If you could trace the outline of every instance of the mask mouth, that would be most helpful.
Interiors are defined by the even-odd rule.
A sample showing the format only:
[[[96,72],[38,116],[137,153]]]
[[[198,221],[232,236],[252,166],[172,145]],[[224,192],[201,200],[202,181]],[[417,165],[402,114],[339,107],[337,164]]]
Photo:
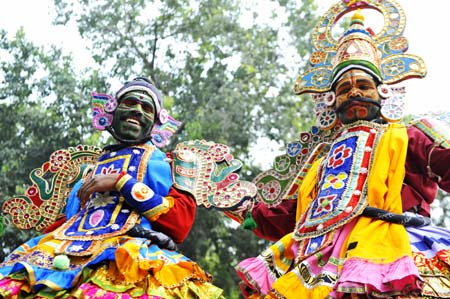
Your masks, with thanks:
[[[120,147],[124,147],[130,145],[135,145],[144,143],[150,140],[151,140],[151,134],[150,134],[147,136],[142,137],[138,139],[133,139],[133,140],[122,138],[116,134],[116,133],[112,127],[113,126],[107,126],[106,129],[113,137],[116,140],[122,144],[118,146]],[[109,148],[109,146],[108,146],[104,149]],[[114,147],[118,145],[116,145],[111,146]]]
[[[141,125],[140,121],[136,118],[132,117],[128,117],[125,119],[125,123],[126,122],[135,126],[141,126]]]
[[[359,103],[365,103],[377,106],[379,108],[381,108],[381,105],[379,101],[374,100],[370,98],[364,97],[353,97],[355,98],[351,98],[336,108],[336,112],[339,113],[343,112],[345,110],[349,107],[355,105],[356,105]]]

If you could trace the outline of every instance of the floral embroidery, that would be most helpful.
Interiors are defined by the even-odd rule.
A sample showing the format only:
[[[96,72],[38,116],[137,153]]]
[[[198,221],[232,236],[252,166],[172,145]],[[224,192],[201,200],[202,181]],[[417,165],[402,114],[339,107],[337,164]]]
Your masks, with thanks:
[[[106,192],[104,193],[95,193],[93,198],[89,206],[93,208],[98,208],[107,206],[109,204],[114,204],[116,203],[113,196],[110,195],[110,192]]]
[[[279,182],[274,180],[272,180],[265,184],[259,184],[257,188],[262,189],[262,196],[266,199],[270,201],[272,201],[276,199],[281,191],[281,186]]]
[[[83,250],[83,247],[80,245],[73,245],[69,247],[70,251],[75,252],[77,252]]]
[[[294,157],[295,156],[299,153],[302,148],[302,146],[299,142],[296,142],[288,144],[287,149],[287,153],[290,157]]]
[[[103,175],[110,174],[116,174],[121,172],[121,169],[117,169],[113,167],[115,166],[111,164],[111,165],[106,168],[102,168],[101,170],[101,174]]]
[[[348,175],[348,174],[344,172],[341,172],[336,175],[332,174],[330,174],[326,176],[324,181],[325,181],[322,187],[322,190],[329,189],[327,188],[332,188],[337,190],[342,188],[345,186],[345,182],[343,182],[347,179]]]
[[[335,194],[331,194],[333,195],[329,195],[321,197],[318,198],[318,206],[314,214],[316,214],[324,212],[330,212],[333,208],[333,201],[336,199],[337,195]]]
[[[66,150],[59,150],[55,152],[50,156],[50,162],[51,170],[57,171],[69,161],[71,157],[71,154]]]
[[[353,152],[352,148],[348,147],[344,144],[343,144],[334,149],[334,150],[332,154],[328,160],[328,162],[327,166],[329,167],[336,168],[344,164],[345,160],[350,157],[352,156],[352,152]]]

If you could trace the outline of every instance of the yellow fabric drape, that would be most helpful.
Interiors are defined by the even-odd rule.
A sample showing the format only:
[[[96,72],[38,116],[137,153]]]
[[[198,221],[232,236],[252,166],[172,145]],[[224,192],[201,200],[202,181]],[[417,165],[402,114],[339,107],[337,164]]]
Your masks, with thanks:
[[[398,124],[389,124],[379,142],[376,146],[367,183],[368,192],[367,199],[369,206],[400,214],[402,213],[401,189],[405,173],[404,167],[406,159],[408,140],[406,128]],[[365,217],[359,217],[353,230],[348,236],[341,249],[340,260],[355,258],[378,264],[386,264],[394,262],[405,256],[412,256],[408,237],[405,228],[401,225]],[[276,292],[288,298],[325,298],[330,291],[331,287],[323,286],[311,289],[305,286],[294,273],[290,272],[281,277],[274,283],[273,287]],[[305,177],[299,191],[296,218],[297,222],[317,193],[318,171],[322,159],[315,161]],[[358,242],[354,249],[348,250],[348,243]],[[344,264],[340,263],[339,272]]]
[[[296,223],[300,217],[306,210],[308,206],[313,199],[317,194],[316,190],[317,182],[317,175],[320,164],[323,159],[323,157],[314,162],[309,170],[306,175],[299,190],[299,194],[297,203],[296,218]]]
[[[404,126],[397,124],[390,124],[382,137],[377,147],[368,179],[368,205],[402,215],[402,206],[401,193],[402,185],[405,173],[405,164],[407,151],[408,139],[406,129]],[[404,256],[411,256],[411,250],[408,237],[404,226],[390,223],[365,217],[360,217],[348,239],[348,243],[358,242],[354,249],[347,251],[346,243],[342,248],[341,257],[352,258],[358,258],[370,261],[374,263],[380,263],[385,264],[393,262]]]
[[[368,205],[374,207],[400,214],[402,213],[401,190],[405,172],[405,165],[408,141],[406,129],[403,125],[395,124],[390,124],[387,128],[376,147],[368,179]],[[348,239],[347,243],[358,242],[358,246],[347,252],[347,246],[342,247],[341,257],[349,258],[353,257],[371,260],[376,263],[390,263],[405,255],[411,256],[409,241],[405,228],[401,225],[388,223],[384,221],[364,217],[360,217]],[[312,166],[300,187],[296,218],[298,220],[305,211],[309,204],[316,195],[317,174],[319,166],[322,160],[317,160]]]

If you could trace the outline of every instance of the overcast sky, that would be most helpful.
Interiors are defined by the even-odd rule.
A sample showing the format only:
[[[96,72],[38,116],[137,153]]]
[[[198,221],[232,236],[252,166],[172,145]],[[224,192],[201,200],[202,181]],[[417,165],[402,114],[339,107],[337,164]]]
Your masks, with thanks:
[[[448,30],[450,26],[445,22],[450,19],[450,0],[430,0],[426,1],[412,0],[397,0],[405,11],[407,18],[406,28],[404,36],[409,40],[409,49],[407,53],[419,55],[424,59],[428,69],[427,77],[423,79],[411,79],[403,84],[407,89],[406,99],[407,103],[407,111],[415,114],[430,110],[436,111],[444,109],[450,109],[450,98],[446,86],[450,85],[446,79],[450,70]],[[23,26],[29,39],[41,44],[50,43],[60,44],[68,51],[73,52],[81,65],[88,65],[89,61],[87,51],[79,46],[83,44],[74,26],[56,27],[51,26],[52,0],[0,0],[0,27],[12,33],[16,31],[19,26]],[[325,12],[337,0],[317,0],[320,4],[320,13]],[[366,23],[366,27],[372,25]]]

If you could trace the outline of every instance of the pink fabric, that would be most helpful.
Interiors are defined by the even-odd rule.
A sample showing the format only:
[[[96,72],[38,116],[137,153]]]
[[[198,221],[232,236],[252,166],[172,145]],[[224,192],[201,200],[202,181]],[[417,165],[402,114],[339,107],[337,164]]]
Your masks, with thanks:
[[[261,256],[254,258],[249,258],[241,262],[236,268],[238,276],[243,280],[245,284],[253,289],[258,291],[263,294],[267,294],[271,287],[274,282],[273,278],[269,274],[266,268],[266,266]]]
[[[336,265],[328,262],[331,258],[339,259],[339,254],[347,235],[353,228],[356,222],[355,220],[338,229],[332,242],[333,243],[321,250],[320,261],[315,254],[302,261],[303,264],[307,265],[311,272],[310,274],[314,277],[318,276],[323,272],[332,273],[337,277],[338,270]],[[262,294],[267,294],[271,289],[271,287],[275,280],[270,273],[262,256],[261,255],[255,258],[249,258],[241,262],[236,268],[238,275],[248,287]],[[298,243],[294,243],[291,248],[285,250],[292,250],[296,259],[298,252]]]
[[[316,276],[325,271],[329,273],[338,274],[338,270],[336,265],[329,262],[330,258],[338,260],[340,259],[340,252],[344,242],[356,223],[356,220],[354,220],[349,223],[338,229],[337,229],[332,243],[328,246],[321,250],[321,256],[320,261],[315,254],[305,259],[302,263],[307,264],[312,273],[311,274],[312,276]],[[327,264],[323,265],[324,261]]]
[[[10,298],[14,298],[13,296],[18,296],[20,292],[20,287],[21,287],[23,283],[19,281],[10,279],[11,278],[5,278],[1,280],[0,281],[0,294],[8,294],[8,292],[11,296]]]
[[[339,278],[332,293],[332,298],[342,298],[344,294],[342,292],[351,288],[363,288],[368,295],[373,292],[382,293],[386,293],[395,292],[399,290],[411,292],[412,291],[421,291],[420,281],[421,281],[417,268],[412,259],[408,255],[394,262],[389,264],[377,264],[364,260],[353,258],[345,261]]]

